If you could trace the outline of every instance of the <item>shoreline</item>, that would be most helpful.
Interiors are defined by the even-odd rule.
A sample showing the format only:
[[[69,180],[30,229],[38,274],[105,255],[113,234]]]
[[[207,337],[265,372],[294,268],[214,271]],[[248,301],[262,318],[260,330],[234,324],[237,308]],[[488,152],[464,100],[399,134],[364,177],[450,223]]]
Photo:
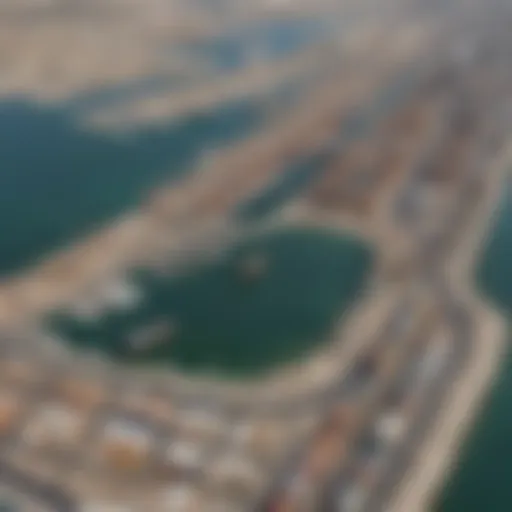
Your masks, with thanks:
[[[463,241],[457,245],[449,256],[449,270],[446,275],[457,297],[461,297],[479,319],[478,332],[473,342],[470,356],[445,397],[427,439],[423,441],[415,456],[416,464],[409,467],[409,471],[395,492],[387,510],[395,512],[429,512],[434,502],[453,471],[464,443],[480,413],[500,367],[501,356],[506,348],[506,321],[480,294],[475,288],[473,275],[475,267],[480,259],[485,246],[486,235],[492,227],[497,198],[501,195],[501,185],[508,171],[508,166],[512,156],[512,148],[509,144],[504,153],[498,155],[497,162],[491,162],[491,167],[497,166],[494,178],[487,182],[486,196],[477,212],[473,212],[472,217],[478,219],[476,224],[472,223],[463,230]]]
[[[282,403],[299,398],[302,392],[321,392],[341,372],[346,370],[370,337],[363,334],[378,329],[377,320],[382,320],[396,304],[389,300],[398,287],[382,278],[380,263],[384,258],[394,258],[397,247],[402,248],[403,244],[386,244],[386,240],[398,240],[396,231],[388,223],[372,225],[348,214],[334,221],[315,212],[301,210],[300,200],[277,212],[277,226],[322,226],[337,234],[349,232],[375,248],[378,293],[366,293],[342,314],[342,327],[337,323],[320,350],[304,360],[294,361],[277,371],[241,384],[213,376],[186,375],[172,369],[156,369],[149,367],[124,367],[111,360],[92,354],[74,353],[65,343],[50,339],[39,331],[37,314],[64,303],[107,279],[117,276],[135,261],[153,261],[179,243],[200,220],[205,208],[212,208],[210,196],[216,194],[220,179],[231,179],[252,190],[258,189],[276,175],[274,164],[287,155],[314,149],[323,138],[333,132],[333,103],[343,112],[351,105],[375,93],[376,86],[367,76],[380,77],[378,84],[389,84],[389,78],[409,65],[411,57],[427,50],[413,45],[396,53],[390,49],[390,61],[379,66],[367,68],[348,80],[350,86],[341,97],[336,83],[329,82],[319,91],[313,91],[317,101],[307,105],[276,128],[285,137],[275,140],[266,132],[215,157],[204,173],[194,174],[173,188],[158,191],[154,205],[127,215],[125,224],[119,224],[57,254],[57,258],[27,274],[18,281],[14,280],[6,295],[0,286],[0,312],[9,317],[15,310],[23,326],[27,319],[34,318],[18,345],[32,360],[41,358],[45,367],[57,367],[65,371],[71,363],[75,373],[89,379],[92,375],[106,386],[129,382],[128,393],[138,386],[141,390],[164,389],[174,399],[204,398],[206,388],[208,398],[226,404],[243,401],[249,406],[267,401]],[[244,160],[253,166],[255,153],[265,162],[264,169],[255,176],[244,176],[240,173]],[[222,228],[223,213],[217,210],[212,225]],[[320,127],[321,137],[309,137],[312,125]],[[214,197],[225,208],[224,201],[233,202],[233,197]],[[311,378],[298,380],[297,376],[301,371],[311,374]],[[15,309],[26,304],[28,297],[33,301],[25,311]],[[370,276],[367,287],[372,290],[374,276]],[[307,148],[297,145],[304,140],[309,140]],[[184,193],[192,197],[192,204],[182,197]],[[354,324],[365,326],[360,335]],[[346,334],[351,339],[338,340]],[[134,384],[134,377],[140,380],[140,384]],[[8,306],[14,295],[16,300]],[[80,259],[78,268],[75,256]],[[163,234],[167,242],[162,244]]]
[[[341,315],[320,347],[303,357],[292,361],[278,369],[262,375],[256,375],[244,381],[234,381],[214,375],[187,374],[176,368],[157,368],[149,366],[121,366],[113,360],[90,353],[75,352],[63,341],[40,332],[37,323],[26,331],[22,337],[31,353],[30,357],[58,367],[66,368],[72,365],[77,375],[87,377],[93,368],[96,380],[108,387],[114,381],[115,386],[122,382],[131,382],[129,388],[134,388],[134,378],[140,379],[140,389],[169,389],[174,401],[185,401],[199,397],[223,404],[244,404],[248,409],[269,403],[271,407],[275,406],[277,395],[279,403],[301,401],[301,395],[321,394],[325,388],[350,367],[351,363],[371,342],[372,336],[397,305],[402,295],[401,282],[389,282],[385,275],[385,261],[397,259],[397,247],[407,250],[397,232],[388,221],[375,224],[372,218],[362,219],[349,214],[330,216],[314,210],[300,201],[292,202],[287,207],[277,211],[273,219],[267,222],[263,233],[284,229],[318,228],[337,236],[356,238],[370,248],[376,256],[363,293]],[[300,373],[309,375],[307,379],[296,379]],[[399,244],[385,244],[391,239]],[[127,395],[134,390],[128,388]]]
[[[392,297],[399,299],[400,290],[379,279],[379,257],[377,256],[362,295],[343,312],[319,348],[306,355],[266,374],[236,380],[221,378],[217,375],[186,373],[177,368],[169,367],[155,367],[150,365],[128,366],[120,365],[114,360],[74,350],[65,342],[36,331],[26,333],[30,344],[37,343],[38,358],[65,367],[72,365],[77,373],[87,375],[88,369],[94,367],[97,379],[108,385],[114,368],[116,382],[133,382],[134,377],[140,378],[145,387],[170,388],[176,397],[205,396],[212,400],[227,403],[245,402],[246,406],[273,401],[276,394],[282,402],[300,399],[302,394],[320,393],[339,373],[349,366],[355,355],[364,349],[370,338],[369,333],[374,332],[396,304]],[[374,249],[374,245],[379,245],[379,241],[370,227],[348,221],[339,226],[325,226],[325,230],[336,236],[356,237],[363,243]],[[303,222],[300,216],[290,218],[285,215],[270,226],[269,232],[288,228],[295,229],[321,227],[320,223]],[[299,372],[308,373],[308,379],[296,381]]]
[[[396,44],[390,49],[391,61],[375,67],[370,66],[347,81],[346,77],[338,76],[312,93],[312,100],[297,112],[287,116],[272,131],[257,134],[248,140],[215,156],[206,169],[191,173],[181,181],[157,191],[149,206],[136,208],[82,239],[50,254],[23,274],[4,279],[0,286],[0,325],[16,325],[67,302],[81,293],[84,289],[149,259],[162,249],[162,239],[171,240],[171,244],[179,245],[182,235],[203,218],[213,217],[221,219],[227,215],[232,204],[258,190],[275,177],[275,169],[289,160],[290,156],[307,152],[334,132],[338,116],[343,116],[350,107],[365,99],[375,88],[368,76],[380,77],[379,84],[401,69],[422,49],[412,46],[395,54]],[[218,190],[227,179],[233,183],[238,192],[227,198],[224,186]],[[239,171],[248,165],[253,169],[259,160],[260,168],[245,176]],[[319,132],[319,139],[309,137],[312,127]],[[339,81],[344,84],[347,93],[339,95]]]

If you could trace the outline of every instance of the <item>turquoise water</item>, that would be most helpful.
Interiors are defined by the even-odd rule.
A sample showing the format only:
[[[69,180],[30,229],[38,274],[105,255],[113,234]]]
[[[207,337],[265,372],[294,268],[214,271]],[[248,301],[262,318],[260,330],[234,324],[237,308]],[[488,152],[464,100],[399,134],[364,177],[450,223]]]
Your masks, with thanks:
[[[65,243],[69,243],[96,229],[145,198],[150,190],[161,183],[180,176],[191,168],[203,150],[228,144],[253,132],[268,119],[268,98],[224,105],[213,111],[155,127],[142,129],[122,138],[113,138],[79,128],[74,121],[83,109],[111,104],[172,85],[161,77],[149,77],[119,87],[93,91],[76,98],[61,107],[49,108],[15,100],[0,102],[0,267],[0,277],[21,271]],[[229,44],[235,48],[241,40],[249,46],[260,40],[268,44],[269,52],[276,55],[311,41],[311,37],[324,37],[318,34],[318,21],[294,20],[276,20],[240,33]],[[289,189],[300,191],[321,166],[300,162],[293,165],[284,185],[271,189],[254,209],[264,213],[290,196]],[[297,100],[300,89],[297,83],[275,92],[275,106]]]
[[[504,359],[496,381],[479,419],[476,424],[466,444],[455,471],[439,501],[436,508],[437,512],[507,512],[512,510],[512,488],[510,476],[510,462],[512,458],[512,351],[510,350]],[[483,293],[504,312],[508,319],[512,319],[512,197],[510,186],[504,195],[500,212],[477,276],[478,284]]]
[[[148,76],[122,85],[91,90],[58,107],[48,108],[16,100],[0,101],[0,276],[9,275],[35,263],[50,251],[95,229],[144,199],[150,190],[161,183],[181,175],[190,169],[203,150],[215,149],[248,135],[262,125],[279,106],[295,101],[304,84],[296,82],[257,99],[225,104],[214,110],[155,127],[141,129],[123,138],[113,138],[79,128],[74,121],[82,112],[136,99],[141,96],[180,86],[179,79],[160,76]],[[231,54],[262,44],[270,57],[284,56],[312,40],[314,31],[319,38],[318,23],[313,24],[308,20],[275,20],[256,24],[252,27],[220,38],[203,48],[207,62],[221,61],[223,70],[230,68]]]
[[[32,264],[49,251],[96,228],[103,223],[144,199],[149,191],[158,184],[179,176],[190,169],[203,150],[224,145],[248,135],[262,123],[263,116],[258,102],[243,102],[222,107],[214,111],[186,118],[174,123],[142,130],[120,140],[78,128],[67,109],[45,108],[17,101],[0,103],[0,260],[0,276],[12,273]]]
[[[121,360],[173,365],[189,371],[206,371],[238,376],[265,372],[287,361],[303,357],[324,343],[326,335],[343,310],[350,305],[365,283],[372,260],[371,252],[358,241],[327,233],[310,230],[290,230],[247,241],[236,247],[220,262],[207,265],[186,275],[163,278],[145,271],[138,273],[137,282],[146,295],[142,305],[134,311],[107,314],[102,320],[95,322],[78,321],[62,315],[55,316],[49,323],[58,333],[67,337],[76,347],[99,350]],[[168,343],[146,353],[131,356],[126,347],[126,337],[133,330],[162,318],[171,318],[179,324],[177,335]],[[239,276],[239,263],[254,252],[264,255],[268,266],[267,272],[259,279],[248,283]]]

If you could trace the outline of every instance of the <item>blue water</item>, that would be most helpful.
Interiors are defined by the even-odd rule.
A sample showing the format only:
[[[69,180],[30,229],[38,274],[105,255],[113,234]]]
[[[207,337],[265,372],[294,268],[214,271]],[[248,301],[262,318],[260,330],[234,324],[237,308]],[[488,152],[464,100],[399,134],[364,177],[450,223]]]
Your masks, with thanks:
[[[111,138],[79,128],[73,121],[82,111],[111,105],[116,102],[136,99],[141,94],[150,94],[179,85],[168,77],[150,76],[118,86],[96,89],[77,96],[59,107],[49,108],[15,100],[0,102],[0,277],[19,271],[61,245],[86,234],[145,198],[150,190],[161,183],[177,177],[189,170],[202,151],[228,144],[249,134],[261,126],[268,117],[269,97],[223,105],[215,110],[156,127],[140,129],[121,139]],[[265,21],[210,42],[200,49],[207,61],[221,62],[221,68],[230,68],[251,46],[261,46],[265,54],[273,58],[282,57],[321,36],[318,22],[285,19]],[[289,104],[297,99],[301,89],[301,83],[290,84],[270,95],[274,105]]]
[[[512,487],[510,477],[510,463],[512,455],[512,354],[510,350],[502,362],[494,385],[479,419],[466,443],[456,468],[436,506],[437,512],[507,512],[512,510]],[[477,275],[478,286],[489,300],[499,307],[510,323],[512,319],[512,200],[511,186],[504,193],[501,208],[498,213],[495,225]]]
[[[144,302],[133,311],[107,313],[98,321],[80,321],[61,313],[48,320],[50,326],[77,348],[99,351],[121,361],[176,366],[184,370],[198,372],[210,371],[225,375],[240,376],[264,373],[288,361],[303,357],[324,344],[334,323],[362,290],[368,276],[373,257],[369,249],[357,240],[319,231],[298,229],[274,233],[244,242],[233,248],[221,261],[207,264],[184,275],[165,277],[153,274],[148,270],[136,273],[136,281],[144,292]],[[170,341],[143,354],[130,355],[125,339],[134,328],[149,325],[163,318],[170,318],[178,323],[178,333]],[[265,256],[268,269],[260,279],[248,282],[239,276],[239,263],[256,252]]]
[[[98,134],[77,127],[69,111],[64,108],[46,108],[19,101],[0,102],[0,276],[12,273],[34,263],[49,251],[96,228],[103,223],[145,198],[148,192],[158,184],[179,176],[188,171],[204,149],[215,148],[246,136],[262,124],[262,112],[258,103],[248,101],[221,107],[211,112],[196,115],[165,125],[141,130],[121,140]]]

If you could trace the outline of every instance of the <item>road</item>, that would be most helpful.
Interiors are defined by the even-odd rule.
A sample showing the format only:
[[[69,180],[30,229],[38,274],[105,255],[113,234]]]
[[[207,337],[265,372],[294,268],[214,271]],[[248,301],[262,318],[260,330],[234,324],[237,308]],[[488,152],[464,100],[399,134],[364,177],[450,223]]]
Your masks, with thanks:
[[[446,390],[465,366],[472,349],[472,318],[469,312],[450,290],[443,266],[447,252],[457,243],[457,234],[461,232],[477,200],[485,174],[485,162],[495,138],[501,127],[492,131],[490,138],[485,133],[479,133],[476,150],[471,153],[471,163],[458,190],[457,197],[436,232],[430,235],[421,235],[418,227],[423,217],[433,213],[415,209],[417,192],[426,181],[429,169],[437,164],[437,155],[446,145],[446,139],[453,127],[453,118],[464,109],[464,102],[460,99],[471,100],[471,95],[463,94],[464,90],[459,81],[457,101],[448,104],[447,119],[444,128],[432,142],[421,163],[409,176],[402,193],[397,198],[395,210],[395,221],[408,231],[410,236],[417,240],[420,258],[417,273],[422,282],[428,287],[438,303],[451,332],[452,340],[452,351],[431,387],[404,440],[389,456],[383,476],[376,484],[360,511],[379,512],[385,509],[391,494],[407,470],[418,446],[425,437],[442,404]],[[341,512],[340,495],[346,489],[354,474],[354,465],[349,463],[341,465],[324,490],[319,510]],[[290,480],[297,465],[297,456],[286,467],[269,500],[261,509],[270,510],[274,496],[278,496],[284,484]],[[374,427],[375,421],[382,412],[383,408],[376,408],[367,424],[369,433]],[[464,67],[459,77],[465,78],[469,69]],[[357,449],[352,458],[353,462],[359,459]],[[491,110],[486,106],[487,114],[496,119]],[[366,375],[365,379],[371,379],[372,375]],[[338,401],[343,396],[339,392]]]
[[[459,188],[458,197],[441,228],[435,234],[420,241],[423,255],[419,272],[425,284],[429,286],[441,307],[452,334],[452,352],[429,389],[428,394],[424,400],[407,435],[397,448],[390,454],[382,477],[372,489],[367,500],[357,511],[372,512],[384,511],[392,493],[403,477],[411,463],[418,446],[427,434],[443,402],[446,392],[465,366],[471,354],[473,338],[472,318],[469,312],[450,290],[442,265],[446,252],[456,244],[457,238],[472,211],[485,175],[485,157],[493,138],[484,137],[482,146],[477,148],[471,166],[465,176],[465,180]],[[349,465],[331,480],[324,496],[321,510],[327,512],[341,512],[345,509],[340,504],[340,497],[347,488],[347,482],[353,481],[354,468]],[[416,173],[412,173],[403,195],[399,199],[400,204],[396,210],[398,221],[414,235],[414,231],[422,215],[411,215],[412,196],[421,179],[422,169],[418,169]],[[378,409],[367,427],[371,430],[374,422],[382,411]],[[430,212],[420,212],[424,215]]]

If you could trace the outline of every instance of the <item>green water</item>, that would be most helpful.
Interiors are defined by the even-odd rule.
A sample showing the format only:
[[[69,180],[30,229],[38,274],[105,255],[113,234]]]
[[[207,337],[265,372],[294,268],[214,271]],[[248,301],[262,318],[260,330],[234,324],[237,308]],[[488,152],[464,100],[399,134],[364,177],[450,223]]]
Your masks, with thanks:
[[[62,245],[73,241],[96,229],[146,198],[149,191],[191,169],[204,150],[215,149],[248,135],[268,121],[268,101],[282,103],[283,90],[271,91],[262,98],[228,102],[210,111],[134,132],[128,137],[114,138],[81,129],[75,122],[77,117],[91,108],[99,108],[183,85],[179,77],[149,76],[113,87],[102,87],[77,96],[65,104],[49,108],[13,98],[0,101],[0,277],[19,272]],[[231,68],[231,54],[262,43],[269,57],[288,54],[323,37],[322,32],[297,20],[289,23],[279,22],[256,26],[247,33],[243,31],[218,46],[212,44],[205,60],[224,62],[223,68]],[[294,98],[303,84],[286,84],[288,101]]]
[[[18,101],[9,101],[0,103],[0,276],[12,273],[34,263],[50,251],[97,228],[145,198],[149,191],[159,184],[181,175],[191,169],[202,151],[228,144],[247,135],[262,125],[264,119],[259,103],[254,101],[226,104],[213,111],[184,118],[178,121],[138,131],[130,136],[119,139],[80,129],[67,108],[45,108]]]
[[[289,230],[246,241],[234,248],[219,262],[209,264],[186,275],[164,278],[152,275],[147,271],[139,272],[136,279],[145,294],[145,301],[134,311],[108,314],[99,321],[88,323],[60,315],[51,319],[50,324],[59,334],[67,337],[76,347],[102,351],[117,359],[163,365],[173,365],[189,371],[210,372],[234,376],[259,374],[288,361],[305,356],[323,343],[329,330],[362,289],[372,260],[370,250],[356,240],[314,230]],[[126,347],[126,336],[131,330],[163,317],[177,320],[178,331],[171,341],[143,355],[131,356]],[[254,281],[248,282],[240,277],[240,263],[247,255],[262,254],[267,262],[266,272]]]
[[[512,510],[512,485],[510,476],[512,456],[512,350],[502,361],[502,368],[479,419],[473,429],[453,475],[439,501],[436,508],[437,512],[507,512]],[[477,276],[478,285],[485,295],[501,309],[509,319],[512,319],[512,195],[509,187],[505,194],[496,224]]]

